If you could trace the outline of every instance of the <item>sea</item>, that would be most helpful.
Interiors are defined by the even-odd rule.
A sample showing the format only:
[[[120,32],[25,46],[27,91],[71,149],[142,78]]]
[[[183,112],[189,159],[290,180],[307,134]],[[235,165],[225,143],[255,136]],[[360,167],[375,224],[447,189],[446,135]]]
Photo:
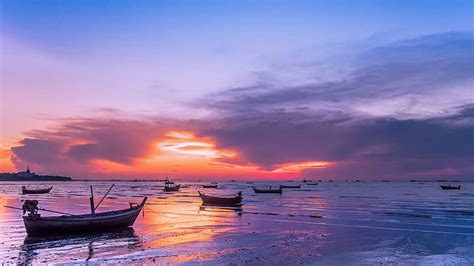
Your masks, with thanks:
[[[437,182],[322,182],[312,186],[302,182],[219,182],[217,189],[202,188],[207,182],[181,182],[181,189],[177,192],[163,192],[163,182],[148,182],[74,181],[70,182],[0,182],[0,263],[5,264],[55,264],[60,265],[93,264],[222,265],[411,265],[474,265],[474,182],[461,182],[461,190],[442,190]],[[68,213],[79,214],[89,213],[90,186],[93,186],[96,204],[113,183],[115,185],[109,195],[98,208],[96,212],[128,208],[130,203],[138,203],[146,196],[148,200],[143,212],[138,217],[133,227],[119,232],[98,233],[90,235],[31,237],[26,235],[21,211],[3,206],[21,207],[24,199],[35,199],[39,201],[39,207]],[[203,206],[197,191],[213,195],[234,195],[240,190],[243,194],[242,208],[228,208]],[[281,184],[302,184],[300,189],[284,189],[282,194],[255,194],[252,187],[276,187]],[[31,188],[54,186],[50,194],[34,195],[21,195],[21,185]],[[59,215],[54,213],[40,212],[42,216]]]

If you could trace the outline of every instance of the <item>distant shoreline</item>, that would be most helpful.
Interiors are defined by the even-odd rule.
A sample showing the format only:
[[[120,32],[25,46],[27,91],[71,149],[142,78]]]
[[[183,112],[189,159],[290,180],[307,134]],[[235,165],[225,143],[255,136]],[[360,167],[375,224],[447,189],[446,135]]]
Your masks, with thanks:
[[[42,175],[38,175],[26,177],[19,176],[15,174],[5,173],[1,173],[0,176],[0,181],[7,181],[28,182],[32,182],[53,181],[60,181],[64,182],[74,180],[70,177],[60,176]]]

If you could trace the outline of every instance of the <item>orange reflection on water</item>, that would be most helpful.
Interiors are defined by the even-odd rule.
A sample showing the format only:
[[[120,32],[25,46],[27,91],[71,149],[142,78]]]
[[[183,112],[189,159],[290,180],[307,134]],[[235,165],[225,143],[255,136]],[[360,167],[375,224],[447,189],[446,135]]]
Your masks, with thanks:
[[[148,248],[178,247],[184,244],[212,241],[215,236],[222,233],[230,231],[232,228],[231,224],[233,219],[239,219],[234,212],[229,212],[227,216],[221,212],[216,214],[211,212],[199,212],[200,199],[191,197],[181,198],[172,196],[166,199],[159,199],[148,204],[145,209],[145,214],[141,221],[142,226],[144,226],[145,234],[150,237],[150,240],[145,242]]]

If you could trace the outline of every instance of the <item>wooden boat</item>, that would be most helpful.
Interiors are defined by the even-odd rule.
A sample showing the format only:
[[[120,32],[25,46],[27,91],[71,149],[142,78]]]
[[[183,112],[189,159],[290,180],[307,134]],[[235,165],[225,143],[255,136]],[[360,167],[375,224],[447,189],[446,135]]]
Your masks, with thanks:
[[[282,189],[280,188],[276,189],[272,189],[271,185],[268,189],[259,189],[255,187],[253,187],[254,192],[257,193],[277,193],[281,194],[282,193]]]
[[[455,186],[451,186],[451,184],[447,185],[440,185],[440,187],[444,190],[459,190],[461,187],[461,185]]]
[[[229,206],[241,205],[241,202],[243,198],[242,196],[242,192],[239,191],[237,195],[234,197],[219,197],[207,195],[198,191],[199,195],[201,198],[203,202],[203,204],[208,205]]]
[[[219,186],[216,184],[212,184],[208,185],[202,185],[203,188],[216,188]]]
[[[50,188],[38,189],[28,189],[24,186],[22,186],[22,194],[46,194],[50,192],[53,187],[54,186],[48,187]]]
[[[302,186],[299,184],[297,185],[282,185],[278,186],[281,188],[279,189],[286,188],[299,188]]]
[[[308,185],[318,185],[320,183],[317,182],[315,183],[305,183]]]
[[[96,213],[96,210],[114,186],[112,185],[102,199],[95,206],[93,193],[91,185],[91,192],[90,203],[91,213],[79,215],[65,213],[61,212],[38,208],[38,200],[26,200],[21,208],[6,206],[6,207],[23,210],[23,214],[28,213],[27,215],[23,215],[23,219],[27,234],[31,236],[81,233],[96,232],[111,231],[123,229],[133,225],[138,215],[143,208],[147,200],[146,196],[139,205],[133,206],[130,202],[130,207],[126,209]],[[63,216],[42,217],[38,212],[39,210],[64,214]]]
[[[165,184],[163,191],[168,192],[178,191],[179,190],[181,185],[180,184],[176,185],[174,181],[166,177]]]
[[[126,209],[92,214],[76,215],[67,215],[48,217],[42,217],[36,213],[30,213],[27,215],[23,216],[23,218],[27,234],[31,236],[57,234],[64,234],[90,232],[117,230],[129,227],[133,225],[138,215],[145,204],[147,198],[146,196],[139,205]]]
[[[165,184],[164,190],[165,192],[169,192],[178,191],[180,188],[180,184],[178,185],[176,185],[173,183],[169,184]]]

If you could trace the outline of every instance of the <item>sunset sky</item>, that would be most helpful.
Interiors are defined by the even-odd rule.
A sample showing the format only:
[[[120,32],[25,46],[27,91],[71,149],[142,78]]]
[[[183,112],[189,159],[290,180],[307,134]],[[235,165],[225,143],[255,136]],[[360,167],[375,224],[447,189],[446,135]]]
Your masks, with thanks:
[[[474,180],[474,101],[473,88],[474,68],[473,1],[391,1],[387,0],[359,1],[121,1],[49,1],[0,0],[0,172],[16,172],[29,166],[37,173],[66,175],[77,178],[161,178],[167,175],[183,179],[254,179],[263,178],[372,179],[455,178]]]

